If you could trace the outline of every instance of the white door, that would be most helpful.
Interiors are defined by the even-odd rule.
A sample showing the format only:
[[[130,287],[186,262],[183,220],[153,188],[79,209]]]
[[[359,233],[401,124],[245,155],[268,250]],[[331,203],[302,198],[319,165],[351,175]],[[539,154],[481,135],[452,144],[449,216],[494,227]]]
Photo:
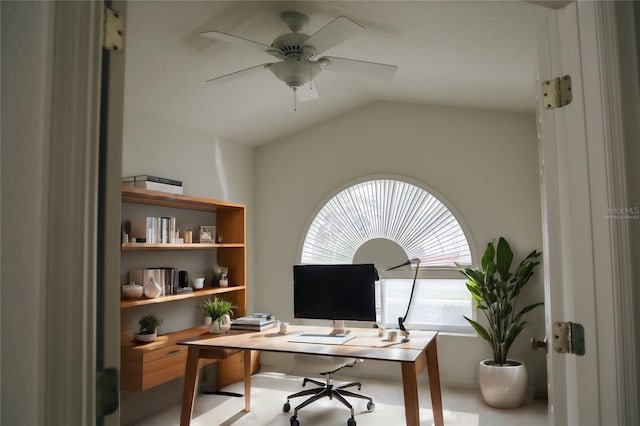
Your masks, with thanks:
[[[604,2],[576,2],[558,10],[555,21],[540,24],[538,31],[539,80],[568,75],[572,78],[572,103],[559,109],[548,110],[543,107],[544,97],[539,97],[538,116],[543,220],[545,315],[548,349],[549,416],[551,425],[600,425],[637,424],[635,373],[624,369],[633,365],[633,329],[625,326],[625,315],[631,315],[630,300],[624,300],[625,289],[630,288],[628,251],[623,228],[604,214],[620,197],[620,185],[624,186],[624,170],[614,161],[622,139],[616,133],[620,124],[614,107],[619,100],[616,60],[610,53],[616,50],[614,5]],[[583,325],[585,332],[585,356],[556,353],[553,349],[552,324],[556,321],[571,321]]]

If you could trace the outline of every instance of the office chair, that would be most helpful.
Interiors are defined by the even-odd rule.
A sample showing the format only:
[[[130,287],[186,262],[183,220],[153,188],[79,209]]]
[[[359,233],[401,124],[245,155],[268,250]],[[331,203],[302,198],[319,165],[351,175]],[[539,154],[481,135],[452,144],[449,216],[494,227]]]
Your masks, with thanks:
[[[351,416],[347,422],[347,426],[356,426],[353,407],[344,397],[353,397],[368,400],[367,407],[367,411],[373,411],[375,407],[373,399],[369,396],[353,392],[346,389],[347,388],[357,386],[359,391],[361,388],[361,382],[355,382],[349,383],[339,386],[333,385],[331,375],[346,367],[352,367],[356,364],[357,360],[352,358],[328,357],[296,357],[296,360],[303,360],[313,358],[314,367],[318,367],[318,364],[323,364],[321,375],[326,377],[326,383],[305,377],[302,384],[303,388],[309,382],[319,386],[311,389],[303,390],[288,396],[286,402],[283,406],[283,412],[288,413],[291,408],[290,399],[309,395],[313,395],[295,407],[293,415],[290,419],[290,426],[299,426],[301,422],[297,419],[298,411],[304,407],[324,397],[335,398],[347,407],[350,411]]]

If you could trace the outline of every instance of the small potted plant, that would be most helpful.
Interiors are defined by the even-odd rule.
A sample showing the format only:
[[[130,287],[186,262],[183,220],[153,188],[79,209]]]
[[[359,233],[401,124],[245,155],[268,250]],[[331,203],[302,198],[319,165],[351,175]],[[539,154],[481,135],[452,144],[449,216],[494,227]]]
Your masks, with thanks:
[[[217,264],[215,264],[212,269],[213,276],[213,280],[212,281],[214,285],[219,285],[219,282],[223,271],[221,266]]]
[[[135,335],[136,340],[142,342],[152,342],[156,340],[157,336],[157,330],[162,323],[162,319],[153,314],[142,317],[138,322],[140,327],[138,334]]]
[[[521,261],[514,271],[510,271],[513,258],[513,254],[509,243],[501,236],[495,249],[493,241],[488,244],[481,261],[481,269],[466,268],[459,271],[467,278],[467,287],[476,303],[476,308],[482,312],[488,325],[486,328],[477,321],[464,317],[472,326],[481,338],[488,342],[494,358],[481,361],[479,367],[479,383],[483,398],[488,405],[498,408],[515,408],[522,405],[526,396],[527,374],[525,365],[520,361],[509,359],[508,352],[517,337],[527,324],[522,318],[524,314],[543,304],[539,302],[528,305],[520,309],[517,304],[521,291],[533,274],[535,267],[540,263],[536,260],[541,253],[534,250]]]
[[[229,329],[230,325],[230,316],[236,306],[231,302],[215,296],[213,299],[208,299],[201,305],[201,309],[204,315],[211,318],[212,322],[210,328],[211,333],[219,334]]]

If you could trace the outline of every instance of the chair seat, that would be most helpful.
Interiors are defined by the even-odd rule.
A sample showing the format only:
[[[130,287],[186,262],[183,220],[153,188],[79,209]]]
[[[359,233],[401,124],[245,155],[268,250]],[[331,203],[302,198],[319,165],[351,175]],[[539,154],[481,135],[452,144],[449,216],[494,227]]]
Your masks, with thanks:
[[[331,371],[353,364],[356,359],[354,358],[350,358],[330,356],[326,356],[306,355],[296,354],[294,358],[295,368],[298,369],[320,373]]]

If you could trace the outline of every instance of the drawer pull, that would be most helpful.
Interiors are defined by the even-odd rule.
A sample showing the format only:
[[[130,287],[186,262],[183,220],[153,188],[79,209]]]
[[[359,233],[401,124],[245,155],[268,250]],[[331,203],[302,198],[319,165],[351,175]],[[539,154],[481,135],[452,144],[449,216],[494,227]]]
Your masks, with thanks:
[[[177,353],[181,352],[180,351],[180,349],[176,349],[171,351],[170,351],[165,354],[167,355],[171,355]]]

